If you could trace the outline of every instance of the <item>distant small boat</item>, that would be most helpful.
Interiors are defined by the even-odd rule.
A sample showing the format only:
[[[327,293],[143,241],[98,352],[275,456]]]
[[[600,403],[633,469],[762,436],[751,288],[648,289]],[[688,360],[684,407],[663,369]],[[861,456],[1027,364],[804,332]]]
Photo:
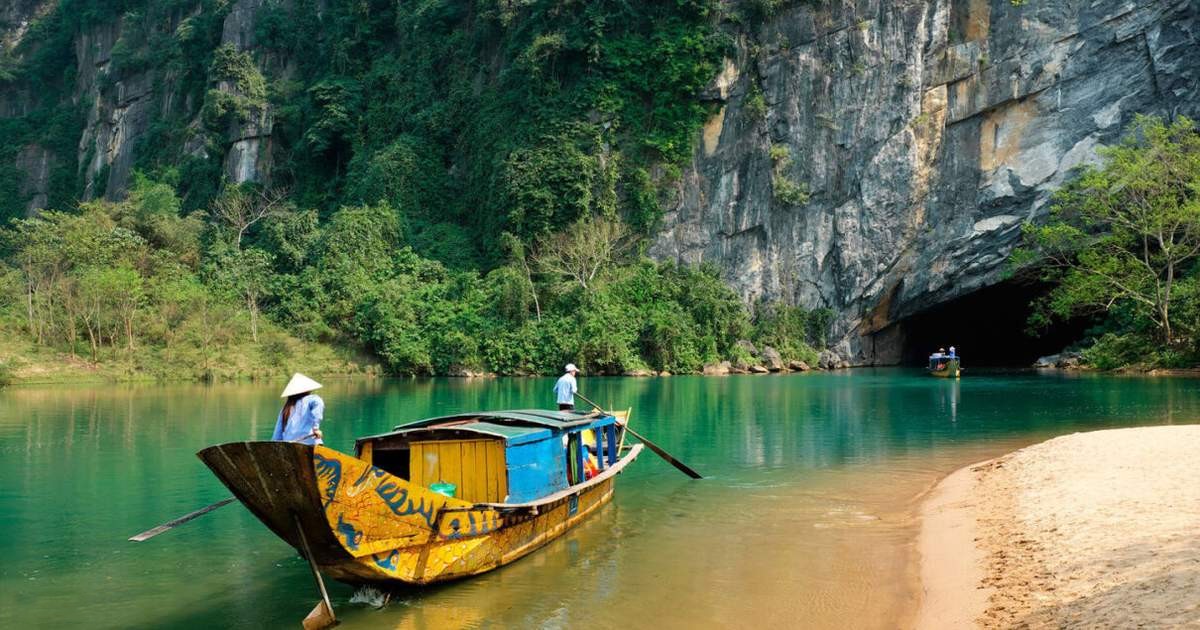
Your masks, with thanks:
[[[529,410],[471,413],[423,420],[395,427],[392,432],[356,439],[354,457],[326,447],[282,442],[236,442],[207,447],[197,455],[251,512],[284,541],[300,550],[306,544],[316,565],[330,577],[352,584],[398,582],[423,585],[475,575],[511,563],[555,539],[612,500],[615,477],[642,452],[642,443],[621,449],[628,413],[616,414]]]
[[[938,377],[951,378],[960,378],[960,358],[956,357],[941,357],[939,358],[930,358],[927,370],[930,375]]]

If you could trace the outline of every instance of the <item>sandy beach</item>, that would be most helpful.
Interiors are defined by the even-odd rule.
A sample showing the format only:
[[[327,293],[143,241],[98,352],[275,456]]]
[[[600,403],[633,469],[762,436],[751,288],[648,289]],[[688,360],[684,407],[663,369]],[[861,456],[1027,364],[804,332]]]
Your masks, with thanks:
[[[917,628],[1106,627],[1200,627],[1200,424],[1096,431],[1059,437],[989,461],[963,468],[943,480],[926,499],[921,510],[922,524],[918,542],[923,596]]]

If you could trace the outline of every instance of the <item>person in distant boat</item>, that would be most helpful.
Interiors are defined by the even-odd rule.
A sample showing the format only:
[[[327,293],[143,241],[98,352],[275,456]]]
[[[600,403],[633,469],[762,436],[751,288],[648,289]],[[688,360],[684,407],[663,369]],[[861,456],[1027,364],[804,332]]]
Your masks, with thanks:
[[[322,444],[322,433],[319,426],[323,418],[324,404],[322,398],[313,392],[323,385],[302,374],[295,373],[280,396],[286,400],[280,412],[271,440],[276,441],[296,442],[311,445]]]
[[[572,363],[568,363],[565,367],[565,373],[559,378],[554,387],[554,389],[559,410],[574,410],[574,397],[578,389],[575,376],[579,369]]]
[[[944,365],[942,365],[941,361],[946,358],[945,348],[939,348],[938,351],[930,355],[929,360],[929,365],[930,369],[939,370],[943,369]]]
[[[947,358],[948,358],[952,359],[957,358],[956,352],[956,348],[952,345],[949,349],[949,354],[948,352]]]

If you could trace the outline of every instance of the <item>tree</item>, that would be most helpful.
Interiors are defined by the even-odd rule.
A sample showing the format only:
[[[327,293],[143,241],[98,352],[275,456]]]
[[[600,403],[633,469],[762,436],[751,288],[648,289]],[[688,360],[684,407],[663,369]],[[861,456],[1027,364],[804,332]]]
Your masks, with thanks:
[[[251,186],[242,185],[228,187],[213,203],[212,210],[215,219],[231,228],[234,233],[234,246],[240,249],[243,236],[254,225],[265,218],[282,210],[289,193],[286,188],[276,188],[264,190],[254,190]]]
[[[577,283],[586,291],[601,271],[616,261],[619,255],[629,248],[628,230],[620,220],[603,217],[590,217],[579,220],[561,232],[540,240],[533,258],[540,269],[546,274]]]
[[[251,335],[253,342],[258,343],[258,320],[261,309],[261,300],[269,291],[272,274],[272,256],[263,250],[255,248],[248,248],[234,253],[223,261],[222,272],[228,285],[236,292],[245,304],[250,315]]]
[[[501,244],[508,252],[514,266],[519,268],[523,283],[527,288],[534,306],[537,320],[541,321],[542,316],[541,307],[536,286],[524,243],[518,238],[510,233],[506,232],[501,234]]]
[[[1200,252],[1200,136],[1193,121],[1181,116],[1169,125],[1159,118],[1138,116],[1120,143],[1100,151],[1102,165],[1088,167],[1057,195],[1048,224],[1024,226],[1024,247],[1013,254],[1015,263],[1035,269],[1055,286],[1042,302],[1035,323],[1087,313],[1108,312],[1121,307],[1150,322],[1159,339],[1169,346],[1177,340],[1181,326],[1173,311],[1181,281],[1189,283],[1195,259]]]

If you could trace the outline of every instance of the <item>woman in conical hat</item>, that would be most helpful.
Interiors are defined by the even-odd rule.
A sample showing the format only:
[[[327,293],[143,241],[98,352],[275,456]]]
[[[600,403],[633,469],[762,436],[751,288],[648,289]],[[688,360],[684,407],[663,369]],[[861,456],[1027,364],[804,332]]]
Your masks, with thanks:
[[[298,442],[311,445],[322,444],[322,434],[319,428],[320,423],[323,418],[324,403],[321,397],[312,392],[322,387],[321,384],[302,374],[295,373],[280,396],[287,399],[278,417],[272,440],[279,441]]]

